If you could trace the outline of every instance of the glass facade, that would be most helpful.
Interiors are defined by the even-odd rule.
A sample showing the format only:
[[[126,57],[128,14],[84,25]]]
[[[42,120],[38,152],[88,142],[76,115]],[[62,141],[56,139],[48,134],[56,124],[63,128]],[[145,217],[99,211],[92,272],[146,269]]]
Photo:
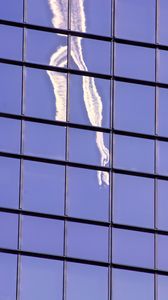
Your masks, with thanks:
[[[0,198],[0,300],[94,300],[166,300],[168,291],[168,112],[168,0],[6,0],[0,2]]]

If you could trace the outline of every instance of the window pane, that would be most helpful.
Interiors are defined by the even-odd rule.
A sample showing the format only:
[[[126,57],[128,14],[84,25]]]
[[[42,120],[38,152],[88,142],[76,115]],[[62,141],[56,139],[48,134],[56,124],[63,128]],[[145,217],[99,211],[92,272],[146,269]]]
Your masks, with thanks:
[[[68,0],[64,1],[41,0],[35,0],[37,1],[31,0],[26,0],[27,4],[27,8],[26,13],[27,13],[26,18],[27,22],[44,26],[59,28],[67,28],[67,18],[68,4]]]
[[[115,174],[114,177],[114,184],[113,182],[114,192],[113,196],[114,201],[113,214],[114,218],[114,222],[131,225],[137,226],[148,227],[154,227],[154,180],[152,179],[125,175]]]
[[[167,117],[168,113],[168,90],[163,88],[159,88],[158,91],[158,107],[157,111],[158,115],[158,120],[157,125],[158,135],[164,136],[168,136],[168,121]]]
[[[158,63],[158,81],[164,83],[168,83],[168,71],[166,67],[165,67],[168,63],[168,51],[162,50],[158,50],[158,57],[157,55]]]
[[[123,270],[121,270],[113,269],[113,299],[116,300],[123,300],[127,299],[132,300],[154,300],[154,275],[146,273]]]
[[[158,299],[161,300],[167,300],[168,290],[168,277],[166,276],[162,276],[158,275],[157,279],[158,287]]]
[[[53,220],[54,219],[41,218],[37,217],[23,216],[22,219],[22,249],[28,251],[47,253],[54,254],[63,255],[63,243],[64,229],[64,225],[63,221]]]
[[[155,80],[155,50],[153,49],[142,47],[128,45],[120,44],[116,44],[115,47],[116,62],[115,71],[115,75],[120,76],[146,80]]]
[[[23,186],[23,208],[27,210],[53,214],[64,214],[64,210],[65,176],[65,168],[61,166],[44,163],[34,162],[28,161],[24,161]]]
[[[67,37],[64,35],[60,35],[55,33],[51,33],[42,31],[32,30],[27,30],[26,33],[27,46],[26,47],[26,60],[32,62],[37,63],[54,66],[61,67],[66,67],[67,63]]]
[[[167,257],[168,249],[168,236],[166,235],[158,235],[157,237],[158,251],[157,249],[158,257],[158,269],[164,270],[168,270],[168,261]]]
[[[1,40],[0,47],[0,57],[3,58],[18,60],[21,60],[22,58],[22,32],[23,32],[21,28],[14,27],[12,26],[8,26],[0,24],[0,42]]]
[[[116,168],[132,170],[132,171],[149,172],[153,172],[154,170],[154,141],[146,139],[117,135],[115,135],[114,144],[114,164]]]
[[[158,180],[157,183],[157,196],[158,200],[157,203],[158,205],[157,210],[158,224],[158,228],[164,230],[168,230],[168,181],[162,180]]]
[[[25,90],[24,111],[25,115],[29,115],[30,116],[62,121],[66,121],[66,96],[67,78],[66,74],[52,71],[40,70],[38,69],[26,68],[25,73]]]
[[[100,261],[108,261],[108,228],[101,226],[92,225],[84,224],[73,222],[68,222],[67,225],[67,255],[71,257],[81,258]]]
[[[94,1],[86,0],[82,2],[82,6],[78,0],[71,0],[71,29],[73,30],[87,32],[100,35],[111,35],[111,11],[112,9],[111,4],[111,0],[98,0]]]
[[[19,194],[20,174],[20,160],[18,159],[14,159],[2,157],[0,157],[0,206],[3,207],[18,208],[19,198]]]
[[[1,281],[0,287],[0,291],[1,299],[3,300],[8,299],[12,300],[16,299],[16,284],[17,266],[17,256],[15,255],[8,254],[4,253],[0,253],[0,283]]]
[[[14,153],[20,153],[20,142],[21,126],[21,122],[18,120],[11,119],[7,118],[4,118],[0,117],[0,151],[2,151]]]
[[[158,28],[159,38],[159,43],[164,44],[168,44],[168,35],[167,28],[168,22],[167,17],[168,5],[168,1],[166,0],[159,0],[158,3],[158,15],[159,19],[158,26],[159,24]]]
[[[23,16],[23,0],[5,0],[0,2],[0,19],[2,19],[14,21],[22,22]]]
[[[10,248],[15,249],[17,248],[18,236],[18,215],[14,214],[4,213],[5,212],[0,212],[0,229],[1,227],[0,234],[0,247],[5,248]]]
[[[109,135],[105,133],[86,130],[74,129],[69,128],[69,160],[71,161],[89,164],[108,166],[109,164]],[[105,173],[101,171],[102,175]],[[86,145],[90,146],[86,148]]]
[[[84,76],[70,75],[70,96],[69,111],[70,109],[69,116],[70,122],[78,123],[83,124],[104,127],[110,127],[110,80],[106,80],[97,78],[89,77]]]
[[[154,235],[150,233],[146,233],[142,232],[127,230],[113,229],[112,231],[113,243],[112,241],[113,249],[113,262],[115,263],[133,266],[146,267],[150,268],[154,268]]]
[[[158,173],[164,175],[168,175],[168,155],[167,157],[168,149],[168,142],[160,141],[158,141],[157,144],[157,169]]]
[[[67,280],[66,299],[69,300],[77,300],[81,299],[81,295],[82,295],[82,299],[93,300],[93,299],[100,300],[107,300],[108,298],[108,269],[103,267],[73,263],[67,263]]]
[[[53,125],[48,125],[40,123],[25,122],[24,125],[24,132],[25,136],[24,141],[24,153],[26,154],[38,156],[43,157],[58,159],[64,159],[65,157],[65,129],[66,128]]]
[[[0,112],[19,114],[21,113],[21,112],[22,82],[22,68],[18,66],[3,64],[2,62],[0,65]]]
[[[71,38],[71,53],[70,68],[93,72],[106,74],[110,74],[111,70],[110,69],[110,62],[111,56],[110,58],[111,50],[111,43],[103,41],[84,38],[73,36]],[[99,51],[96,50],[99,49]]]
[[[116,3],[115,14],[116,12],[116,33],[117,37],[120,37],[126,39],[142,41],[154,43],[155,41],[155,0],[147,0],[149,1],[144,0],[138,1],[140,0],[117,0]]]
[[[63,263],[60,261],[44,259],[39,258],[27,257],[22,257],[21,265],[20,284],[20,300],[38,300],[36,299],[45,300],[47,299],[52,300],[62,300],[63,278]]]
[[[116,82],[115,85],[115,128],[118,129],[130,131],[143,133],[154,134],[155,122],[155,89],[152,87],[135,84],[126,83],[120,82]]]
[[[109,211],[109,189],[108,185],[103,184],[101,187],[98,181],[98,171],[76,168],[67,168],[67,174],[68,178],[67,181],[68,185],[67,196],[67,211],[69,216],[77,217],[82,218],[108,221]],[[106,173],[106,177],[108,178],[108,173]]]

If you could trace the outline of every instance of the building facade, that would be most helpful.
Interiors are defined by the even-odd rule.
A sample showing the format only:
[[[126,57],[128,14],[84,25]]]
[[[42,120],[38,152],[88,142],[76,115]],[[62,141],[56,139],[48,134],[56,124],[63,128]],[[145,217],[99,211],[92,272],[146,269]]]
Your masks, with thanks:
[[[0,300],[94,300],[167,300],[168,290],[168,119],[168,0],[6,0],[0,2],[0,192]]]

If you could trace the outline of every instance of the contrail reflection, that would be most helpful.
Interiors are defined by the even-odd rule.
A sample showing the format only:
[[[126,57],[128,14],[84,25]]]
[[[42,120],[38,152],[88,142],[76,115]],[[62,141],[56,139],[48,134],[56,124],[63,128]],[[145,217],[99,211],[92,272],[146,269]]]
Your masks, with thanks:
[[[97,90],[94,78],[83,76],[82,78],[82,82],[84,101],[88,117],[90,122],[93,126],[97,126],[101,127],[102,123],[103,115],[102,116],[103,107],[101,98]],[[47,71],[53,86],[56,102],[56,108],[55,119],[62,121],[65,121],[66,115],[66,98],[65,94],[66,84],[66,76],[63,74],[58,74],[52,71]],[[52,23],[55,28],[66,28],[67,12],[67,0],[48,0],[50,8],[53,14]],[[73,13],[71,17],[71,23],[74,30],[86,32],[86,21],[84,7],[84,0],[74,0],[72,9]],[[81,40],[82,42],[82,37],[71,37],[71,55],[74,61],[78,68],[83,70],[88,71],[87,67],[85,63],[83,54]],[[62,46],[55,51],[52,55],[50,59],[50,65],[54,65],[60,67],[65,67],[67,62],[67,46]],[[104,143],[104,138],[102,132],[96,132],[96,143],[100,153],[101,159],[101,165],[106,166],[109,161],[109,151],[106,147]],[[99,171],[97,173],[98,177],[98,181],[99,185],[105,184],[109,186],[109,176],[107,172]]]

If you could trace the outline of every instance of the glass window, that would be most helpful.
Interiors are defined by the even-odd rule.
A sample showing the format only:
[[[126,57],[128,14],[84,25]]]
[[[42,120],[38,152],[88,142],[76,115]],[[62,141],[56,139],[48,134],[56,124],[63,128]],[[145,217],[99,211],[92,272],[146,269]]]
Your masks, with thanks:
[[[25,90],[24,111],[25,115],[36,117],[44,118],[62,121],[66,121],[66,96],[67,78],[66,74],[52,71],[40,70],[38,69],[26,68],[25,73]]]
[[[22,22],[23,16],[23,0],[5,0],[0,2],[0,19],[4,19],[6,20]]]
[[[47,32],[34,30],[27,30],[26,33],[26,38],[27,42],[26,47],[26,60],[34,63],[38,63],[48,65],[60,67],[66,67],[67,63],[67,38],[65,35],[61,35],[54,33]]]
[[[158,289],[158,299],[161,300],[167,300],[168,290],[168,276],[162,276],[158,275],[157,277]]]
[[[31,0],[26,0],[26,7],[27,5],[26,14],[26,19],[28,23],[30,23],[49,27],[52,26],[56,28],[67,28],[67,20],[68,4],[68,0],[64,1],[41,0],[35,0],[37,1]]]
[[[19,114],[21,113],[21,107],[22,87],[22,68],[18,66],[10,65],[5,64],[1,63],[0,66],[0,112],[10,113]]]
[[[69,131],[69,160],[72,161],[80,163],[92,164],[97,165],[109,166],[109,134],[98,132],[93,131],[76,129],[70,128]],[[90,145],[87,148],[86,145]],[[103,174],[105,172],[102,172],[102,176]]]
[[[114,125],[116,129],[143,133],[154,134],[155,124],[155,90],[153,87],[145,86],[137,84],[133,84],[121,82],[115,82],[115,106],[114,104],[115,111],[115,118]]]
[[[128,45],[122,44],[118,44],[118,42],[115,46],[116,63],[115,68],[115,75],[120,76],[133,78],[138,79],[154,81],[155,79],[155,49],[148,48],[137,46]]]
[[[8,26],[0,24],[0,42],[1,40],[0,47],[0,58],[12,59],[17,60],[21,60],[22,58],[22,34],[23,32],[21,28],[14,27],[12,26]]]
[[[165,270],[167,270],[168,272],[168,261],[167,257],[168,249],[168,236],[166,235],[157,235],[157,250],[158,256],[157,260],[158,264],[158,269]]]
[[[159,229],[164,230],[168,230],[168,181],[162,180],[158,180],[157,183],[157,200],[158,198],[157,205],[158,205],[157,210],[157,216],[158,224],[157,224]]]
[[[24,161],[23,174],[23,208],[27,210],[53,214],[64,214],[64,204],[65,182],[65,168],[61,166],[52,164],[36,162],[28,161]]]
[[[81,295],[82,295],[82,299],[93,300],[93,299],[100,300],[107,300],[108,298],[108,269],[104,267],[103,267],[88,265],[73,263],[67,263],[67,280],[66,299],[69,300],[77,300],[81,299]]]
[[[63,280],[63,263],[60,261],[45,259],[30,257],[23,256],[21,262],[20,286],[20,300],[38,300],[36,299],[44,300],[48,299],[53,300],[57,299],[58,300],[62,300]]]
[[[14,153],[20,153],[20,145],[21,127],[21,122],[18,120],[11,119],[7,118],[4,118],[0,117],[0,151],[2,151]]]
[[[18,159],[14,159],[2,157],[0,157],[0,206],[3,207],[18,208],[19,198],[19,194],[20,174],[20,160]]]
[[[24,153],[26,154],[38,156],[43,157],[58,159],[64,159],[65,157],[65,128],[61,126],[50,125],[46,124],[39,123],[25,122],[24,125],[24,132],[25,136],[24,141]]]
[[[168,142],[160,141],[158,141],[157,144],[157,169],[158,173],[164,175],[168,175],[168,155],[167,157],[168,149]]]
[[[70,122],[83,124],[104,127],[110,127],[110,80],[106,80],[98,78],[88,77],[84,76],[70,75],[70,93],[69,114],[69,118]]]
[[[68,222],[67,225],[67,255],[71,257],[73,257],[101,261],[108,261],[108,228],[101,226],[92,225],[73,222]]]
[[[132,271],[122,270],[113,269],[113,299],[116,300],[123,300],[127,299],[132,300],[154,300],[154,275],[152,274],[145,273]]]
[[[44,218],[35,217],[27,216],[23,216],[22,219],[22,244],[21,248],[24,250],[36,252],[48,253],[53,254],[63,255],[63,245],[64,227],[64,223],[63,221]]]
[[[159,88],[158,91],[158,105],[157,112],[158,116],[157,123],[157,127],[158,135],[164,136],[168,136],[168,121],[167,117],[168,113],[168,90],[163,88]]]
[[[137,226],[146,227],[154,227],[154,181],[153,179],[134,176],[123,175],[119,174],[114,174],[113,193],[114,204],[113,211],[113,216],[114,222],[119,223]]]
[[[68,185],[67,196],[67,212],[69,216],[81,218],[100,220],[104,221],[108,221],[109,215],[109,188],[107,184],[100,185],[100,183],[98,180],[98,171],[78,168],[67,168],[67,174],[68,178],[67,181]],[[108,173],[106,173],[106,177],[108,178]]]
[[[80,5],[80,2],[75,0],[71,0],[71,29],[73,30],[87,32],[100,35],[111,35],[111,11],[112,9],[111,4],[111,0],[98,0],[94,1],[86,0],[82,2],[82,5]]]
[[[158,37],[159,43],[163,44],[167,44],[168,46],[168,35],[167,28],[168,22],[167,17],[168,5],[168,1],[166,0],[159,0],[158,3],[158,33]]]
[[[12,254],[0,253],[0,283],[1,281],[0,288],[0,292],[1,298],[2,300],[12,299],[16,299],[16,284],[17,266],[17,256]]]
[[[162,50],[158,50],[158,54],[157,58],[158,62],[158,81],[162,83],[168,83],[168,71],[166,67],[165,67],[168,63],[168,51]]]
[[[120,37],[126,39],[142,41],[154,43],[155,41],[155,9],[156,3],[155,5],[155,0],[147,0],[149,1],[144,0],[138,1],[140,0],[117,0],[116,3],[115,14],[116,12],[116,33],[117,37]]]
[[[93,72],[97,73],[110,74],[111,72],[110,59],[111,61],[110,53],[111,55],[111,44],[112,43],[103,41],[84,38],[73,36],[71,38],[71,53],[70,68],[76,69]],[[99,49],[99,51],[96,50]]]
[[[12,214],[8,213],[0,212],[0,229],[1,227],[0,234],[0,247],[5,248],[10,248],[15,249],[17,248],[18,236],[18,215],[16,214]]]
[[[146,233],[142,232],[127,230],[114,229],[113,228],[112,233],[113,243],[112,241],[113,248],[112,252],[113,256],[113,262],[115,263],[133,266],[135,266],[153,268],[154,266],[154,235],[150,233]]]
[[[132,171],[149,172],[153,172],[154,170],[154,141],[152,140],[145,139],[141,138],[131,137],[119,135],[115,135],[114,142],[114,165],[116,168],[132,170]]]

